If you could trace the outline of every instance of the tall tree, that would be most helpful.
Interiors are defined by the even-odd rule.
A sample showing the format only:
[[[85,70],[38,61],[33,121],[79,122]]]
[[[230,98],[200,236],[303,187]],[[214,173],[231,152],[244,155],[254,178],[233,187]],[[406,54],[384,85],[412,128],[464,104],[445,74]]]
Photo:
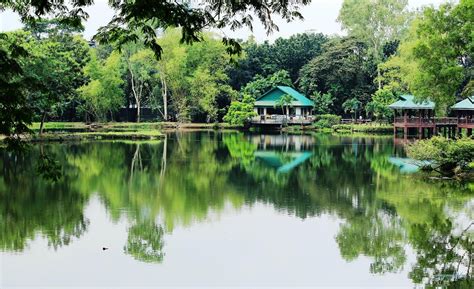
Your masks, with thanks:
[[[430,98],[435,101],[439,109],[443,111],[455,102],[457,96],[461,94],[465,96],[472,95],[474,83],[474,34],[474,0],[461,0],[458,5],[451,3],[441,5],[437,10],[433,7],[427,7],[414,26],[412,39],[403,44],[404,48],[400,56],[405,59],[405,64],[409,61],[416,63],[418,69],[409,75],[403,76],[406,82],[410,83],[410,89],[421,98]]]
[[[306,95],[313,95],[317,93],[330,93],[333,97],[333,112],[338,114],[343,113],[342,105],[346,100],[354,98],[358,99],[364,106],[369,100],[371,95],[375,90],[374,83],[375,65],[371,57],[365,44],[352,37],[347,37],[343,38],[334,38],[324,45],[324,52],[313,59],[300,70],[300,86]]]
[[[136,121],[140,123],[141,117],[141,110],[143,103],[147,100],[147,96],[153,95],[153,86],[156,81],[156,75],[157,60],[155,59],[152,51],[148,49],[140,49],[135,52],[134,47],[130,47],[124,53],[124,58],[127,66],[127,70],[130,78],[131,90],[137,110],[137,117]]]
[[[89,77],[89,81],[86,85],[82,86],[79,90],[81,97],[85,102],[82,109],[93,115],[96,120],[105,120],[107,111],[111,114],[124,104],[124,98],[122,74],[123,72],[120,54],[114,51],[106,60],[102,61],[98,59],[96,50],[91,50],[91,59],[84,70],[87,77]]]
[[[251,82],[247,83],[245,87],[242,88],[241,92],[251,96],[255,99],[262,95],[264,93],[269,90],[275,86],[280,85],[289,86],[293,86],[288,72],[284,70],[280,70],[266,77],[260,75],[256,75]]]
[[[26,94],[30,102],[34,107],[37,114],[41,122],[40,129],[40,135],[43,131],[43,125],[49,116],[57,116],[61,115],[68,105],[77,98],[77,94],[76,89],[84,83],[85,79],[82,70],[88,59],[88,45],[81,37],[69,34],[69,31],[57,32],[57,30],[38,33],[32,30],[33,33],[28,32],[24,33],[21,32],[17,33],[17,41],[24,43],[26,48],[29,53],[29,57],[23,62],[23,67],[25,75],[35,84],[35,89],[29,89]],[[40,35],[40,38],[34,37],[34,35]]]
[[[287,38],[278,38],[275,42],[271,44],[267,41],[261,44],[257,44],[253,37],[243,43],[244,56],[238,61],[237,66],[230,71],[231,85],[236,89],[240,89],[256,75],[258,74],[265,77],[274,73],[280,70],[284,70],[288,71],[292,82],[297,84],[299,70],[310,60],[321,53],[323,44],[328,41],[328,37],[320,33],[300,33]]]
[[[387,43],[399,39],[408,26],[410,17],[407,8],[408,0],[344,0],[342,7],[339,13],[338,20],[342,25],[342,28],[347,31],[350,36],[353,36],[367,43],[370,52],[377,63],[382,62],[384,55],[384,48]],[[381,83],[379,79],[377,88],[381,89]],[[378,74],[380,75],[380,69],[377,69]]]
[[[8,137],[7,139],[10,143],[19,144],[20,136],[25,133],[29,132],[27,125],[31,123],[33,114],[33,108],[29,104],[26,95],[26,77],[21,63],[29,56],[23,42],[17,42],[14,36],[10,33],[0,33],[0,70],[3,73],[0,73],[0,133]]]

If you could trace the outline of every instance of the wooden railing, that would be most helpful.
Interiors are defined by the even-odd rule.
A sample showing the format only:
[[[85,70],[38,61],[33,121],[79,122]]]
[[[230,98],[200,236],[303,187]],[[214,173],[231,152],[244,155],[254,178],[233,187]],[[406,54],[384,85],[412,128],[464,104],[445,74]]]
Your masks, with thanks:
[[[261,115],[263,116],[257,116],[252,118],[251,122],[255,124],[311,124],[314,120],[315,119],[311,116],[293,116],[277,115],[265,116]]]
[[[474,124],[474,119],[462,118],[461,117],[458,121],[458,124]]]
[[[458,124],[458,119],[455,117],[430,118],[424,118],[412,117],[414,118],[406,117],[395,117],[394,122],[398,124],[414,124],[412,125],[430,124],[443,125]]]

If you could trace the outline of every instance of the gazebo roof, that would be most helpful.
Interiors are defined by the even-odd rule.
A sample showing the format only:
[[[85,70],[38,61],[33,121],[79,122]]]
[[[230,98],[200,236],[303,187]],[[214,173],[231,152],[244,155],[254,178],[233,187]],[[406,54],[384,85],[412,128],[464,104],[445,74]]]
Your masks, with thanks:
[[[432,110],[436,107],[435,106],[434,102],[425,100],[425,101],[420,102],[416,102],[415,100],[415,96],[406,94],[408,95],[402,95],[400,96],[398,101],[395,102],[388,106],[389,108],[394,109],[421,109]]]
[[[304,95],[292,88],[288,86],[276,86],[271,89],[256,99],[255,106],[259,106],[272,107],[276,105],[281,96],[286,94],[290,95],[293,99],[291,106],[304,107],[313,107],[315,103]]]
[[[457,103],[451,107],[454,110],[474,110],[474,96],[471,96]]]

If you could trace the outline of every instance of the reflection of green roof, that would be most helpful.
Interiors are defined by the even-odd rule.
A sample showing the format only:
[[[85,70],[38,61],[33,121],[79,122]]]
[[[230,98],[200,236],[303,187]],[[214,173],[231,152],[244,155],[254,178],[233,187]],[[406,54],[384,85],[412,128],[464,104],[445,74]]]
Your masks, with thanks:
[[[431,110],[435,108],[435,104],[431,101],[429,101],[415,102],[415,97],[412,95],[403,95],[399,97],[399,100],[392,104],[388,106],[389,108],[394,109],[427,109]]]
[[[256,106],[274,107],[279,99],[286,94],[290,95],[293,99],[291,106],[300,106],[311,107],[314,105],[313,101],[309,99],[304,95],[292,88],[287,86],[276,86],[270,90],[265,93],[256,100],[255,105]]]
[[[474,110],[474,96],[471,96],[457,103],[453,106],[452,107],[453,110]]]
[[[286,173],[290,171],[299,165],[307,160],[312,154],[311,152],[294,152],[282,153],[274,151],[255,151],[255,157],[260,159],[270,166],[276,168],[278,173]],[[282,159],[286,157],[290,157],[293,159],[289,162],[284,163],[286,162]]]
[[[412,159],[406,158],[390,157],[388,161],[397,167],[398,167],[401,173],[414,173],[418,171],[419,170],[419,166],[414,163],[416,162]],[[425,165],[430,165],[430,162],[424,161],[419,163]]]

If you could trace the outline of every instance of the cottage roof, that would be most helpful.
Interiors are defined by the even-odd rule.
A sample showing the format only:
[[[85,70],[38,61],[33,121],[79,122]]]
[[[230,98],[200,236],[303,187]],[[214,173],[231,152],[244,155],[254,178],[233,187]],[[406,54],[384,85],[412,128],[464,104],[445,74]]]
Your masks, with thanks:
[[[434,102],[428,100],[422,101],[415,101],[415,96],[406,94],[407,95],[401,95],[398,100],[390,105],[389,104],[389,108],[394,109],[423,109],[432,110],[436,107],[435,106]]]
[[[304,95],[292,88],[288,86],[276,86],[257,98],[255,105],[256,106],[270,107],[274,107],[277,103],[281,96],[286,94],[290,95],[293,99],[291,106],[295,107],[313,107],[315,103]]]
[[[471,96],[457,103],[453,106],[452,107],[453,110],[474,110],[474,96]]]

